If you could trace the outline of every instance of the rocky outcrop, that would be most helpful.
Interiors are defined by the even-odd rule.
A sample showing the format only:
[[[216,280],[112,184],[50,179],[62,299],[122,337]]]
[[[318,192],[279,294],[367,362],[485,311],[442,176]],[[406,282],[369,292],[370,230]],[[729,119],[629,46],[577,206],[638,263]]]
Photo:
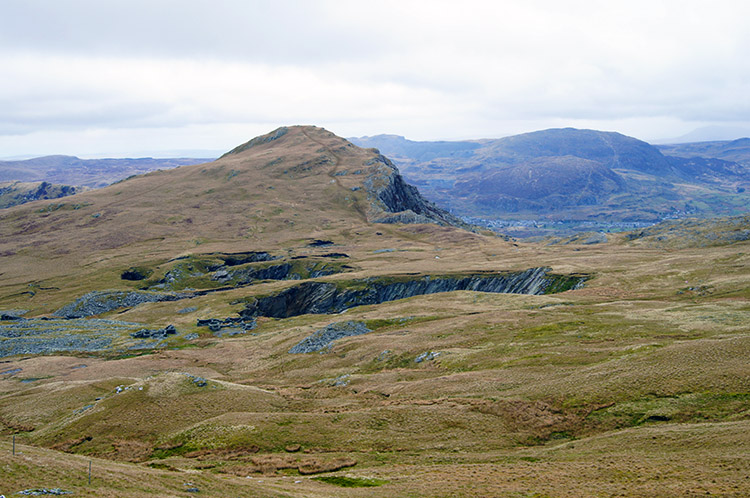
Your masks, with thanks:
[[[28,183],[20,182],[0,182],[0,208],[6,208],[38,200],[51,199],[55,199],[72,195],[85,190],[84,188],[66,185],[53,184],[45,181]]]
[[[265,251],[245,251],[247,252],[227,253],[223,253],[217,254],[217,257],[222,260],[226,266],[236,266],[250,263],[271,261],[279,259],[281,258],[278,256],[274,256]]]
[[[107,350],[124,351],[128,349],[141,349],[153,347],[156,341],[143,341],[136,343],[122,339],[144,328],[143,324],[113,320],[93,319],[74,319],[21,318],[17,320],[0,322],[0,358],[17,355],[38,354],[49,354],[63,352],[91,352]]]
[[[457,276],[452,275],[408,277],[383,277],[351,281],[348,285],[319,282],[307,282],[284,290],[274,295],[257,298],[239,313],[244,318],[260,316],[283,318],[305,314],[314,314],[337,313],[356,306],[376,304],[421,295],[462,290],[496,293],[540,294],[558,292],[575,288],[583,284],[587,277],[583,275],[557,275],[549,273],[549,268],[539,267],[520,272],[486,273]]]
[[[148,329],[141,329],[137,331],[130,334],[132,338],[143,339],[164,339],[171,335],[176,335],[177,331],[173,324],[161,329],[154,330]]]
[[[221,282],[227,282],[231,281],[238,286],[247,285],[256,280],[274,280],[295,279],[295,275],[292,272],[292,265],[286,262],[285,264],[273,265],[261,268],[255,268],[251,267],[232,271],[217,271],[212,277],[212,279]],[[301,278],[297,274],[296,279]]]
[[[219,270],[212,275],[211,279],[223,283],[232,283],[235,287],[250,285],[256,281],[267,280],[299,280],[305,278],[316,278],[341,272],[342,268],[327,264],[313,263],[306,264],[297,264],[296,266],[290,263],[285,263],[261,267],[249,267],[233,270]]]
[[[213,333],[219,332],[223,329],[227,329],[240,330],[244,332],[252,330],[256,327],[256,320],[253,318],[246,319],[239,317],[230,317],[223,319],[216,318],[202,319],[198,319],[196,325],[202,327],[204,326],[209,328]]]
[[[101,314],[121,308],[133,307],[143,303],[152,302],[174,301],[182,299],[190,296],[183,294],[175,294],[157,293],[138,291],[94,291],[88,293],[56,311],[52,315],[56,317],[69,318],[79,318]]]
[[[370,208],[368,212],[368,220],[377,223],[436,223],[443,226],[450,225],[465,228],[471,228],[468,224],[422,197],[417,188],[406,183],[396,167],[390,160],[379,154],[365,165],[373,168],[363,183],[370,202]]]
[[[138,281],[143,280],[149,277],[153,272],[151,269],[138,267],[132,267],[125,271],[121,275],[121,279],[131,281]]]
[[[364,323],[355,321],[347,321],[333,323],[317,331],[304,339],[290,349],[288,352],[294,354],[314,352],[322,350],[330,346],[332,342],[341,338],[360,335],[368,333],[372,331]]]

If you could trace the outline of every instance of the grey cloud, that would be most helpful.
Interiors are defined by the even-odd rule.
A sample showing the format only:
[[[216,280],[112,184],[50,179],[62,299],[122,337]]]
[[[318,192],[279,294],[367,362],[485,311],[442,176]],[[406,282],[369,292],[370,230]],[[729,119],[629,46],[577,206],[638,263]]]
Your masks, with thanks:
[[[356,27],[335,16],[327,15],[327,3],[302,1],[256,2],[233,0],[152,1],[136,0],[124,2],[112,2],[96,0],[38,0],[33,2],[13,1],[1,8],[0,25],[0,46],[36,51],[91,55],[118,55],[160,57],[233,59],[278,64],[308,64],[370,56],[388,43],[387,38],[363,36],[361,25]]]

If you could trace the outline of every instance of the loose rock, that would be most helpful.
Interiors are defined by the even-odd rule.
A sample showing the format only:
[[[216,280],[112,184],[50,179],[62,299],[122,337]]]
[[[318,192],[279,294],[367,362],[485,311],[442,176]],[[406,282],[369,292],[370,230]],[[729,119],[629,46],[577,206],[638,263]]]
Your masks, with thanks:
[[[288,353],[308,353],[322,350],[327,347],[334,341],[340,338],[365,334],[372,331],[364,323],[353,321],[347,321],[345,322],[339,322],[331,324],[315,332],[290,349]]]

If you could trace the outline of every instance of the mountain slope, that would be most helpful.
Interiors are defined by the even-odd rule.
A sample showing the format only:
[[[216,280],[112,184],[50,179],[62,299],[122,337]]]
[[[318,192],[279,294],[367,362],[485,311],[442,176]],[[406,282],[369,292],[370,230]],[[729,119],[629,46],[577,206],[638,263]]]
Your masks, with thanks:
[[[0,253],[9,258],[2,271],[5,283],[26,286],[38,272],[47,277],[70,275],[72,267],[84,272],[98,272],[106,260],[114,277],[129,267],[148,261],[165,261],[184,253],[265,250],[268,244],[279,247],[300,245],[300,231],[317,237],[357,228],[371,230],[372,223],[427,223],[445,226],[466,226],[461,221],[424,200],[416,189],[406,184],[390,161],[372,150],[362,149],[323,129],[312,127],[290,127],[280,129],[242,145],[214,162],[154,172],[131,178],[108,187],[81,193],[62,202],[42,201],[5,210],[0,214]],[[102,285],[86,288],[82,278],[79,296]]]
[[[487,206],[491,209],[501,209],[508,212],[529,211],[553,211],[568,207],[595,205],[609,198],[609,196],[626,190],[626,181],[611,169],[598,162],[571,156],[561,156],[548,158],[534,159],[495,170],[482,175],[472,175],[457,181],[452,192],[465,203]]]

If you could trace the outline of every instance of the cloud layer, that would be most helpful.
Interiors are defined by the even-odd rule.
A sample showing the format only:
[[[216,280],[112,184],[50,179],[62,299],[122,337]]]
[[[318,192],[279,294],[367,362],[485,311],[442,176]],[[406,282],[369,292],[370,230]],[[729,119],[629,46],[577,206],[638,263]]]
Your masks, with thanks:
[[[282,124],[317,124],[345,136],[396,132],[415,139],[494,137],[555,126],[575,126],[614,130],[647,139],[678,136],[700,126],[721,125],[750,128],[750,67],[745,60],[750,48],[750,32],[745,27],[750,8],[746,2],[637,1],[621,2],[555,1],[481,2],[361,2],[129,1],[10,1],[0,8],[0,156],[52,153],[95,154],[194,148],[224,150]]]

